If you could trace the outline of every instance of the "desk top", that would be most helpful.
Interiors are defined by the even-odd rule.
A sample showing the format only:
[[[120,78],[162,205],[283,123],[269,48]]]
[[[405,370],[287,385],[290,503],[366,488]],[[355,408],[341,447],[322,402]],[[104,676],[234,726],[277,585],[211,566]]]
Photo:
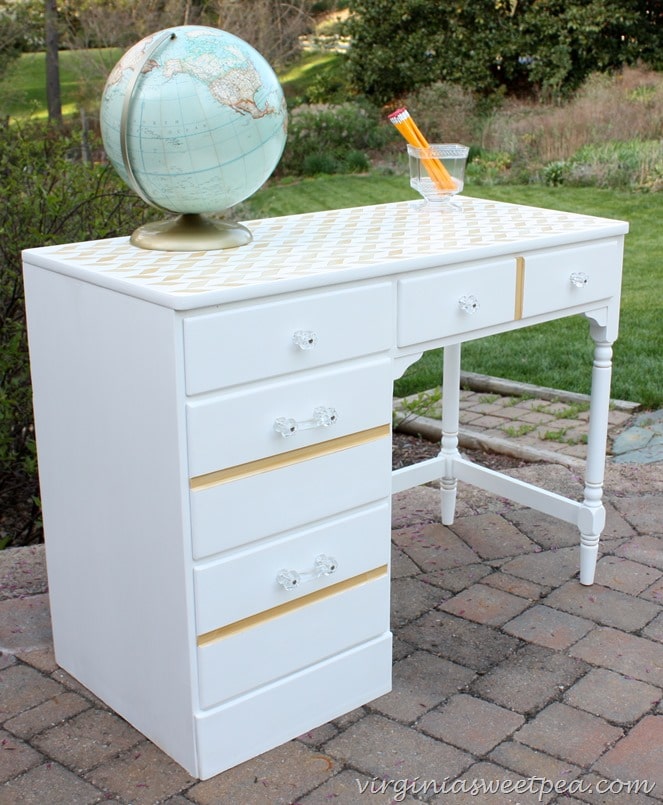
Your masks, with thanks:
[[[460,196],[458,209],[446,210],[420,200],[312,213],[244,222],[254,235],[251,243],[235,249],[204,252],[169,252],[145,250],[132,246],[126,237],[25,250],[24,263],[78,278],[174,309],[187,309],[370,278],[467,261],[624,235],[628,230],[627,222]]]

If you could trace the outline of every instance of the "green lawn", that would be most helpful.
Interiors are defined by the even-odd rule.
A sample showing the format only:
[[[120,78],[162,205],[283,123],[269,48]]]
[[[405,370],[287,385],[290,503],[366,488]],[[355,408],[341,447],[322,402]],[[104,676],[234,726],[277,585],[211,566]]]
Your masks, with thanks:
[[[630,233],[626,239],[620,336],[614,350],[613,397],[640,402],[647,408],[663,406],[663,343],[660,234],[660,222],[663,218],[663,194],[644,194],[585,188],[502,185],[498,186],[465,186],[468,195],[626,220],[630,222]],[[465,344],[463,351],[463,369],[556,388],[588,393],[592,347],[586,319],[577,316]],[[404,176],[372,175],[368,176],[333,176],[274,184],[257,193],[250,202],[251,216],[271,216],[415,198]],[[438,384],[441,374],[441,351],[437,350],[425,354],[396,384],[395,393],[401,396],[431,388]]]
[[[59,55],[59,67],[62,102],[62,111],[65,116],[77,113],[81,95],[82,76],[88,81],[89,92],[100,97],[107,75],[121,55],[121,49],[110,48],[94,50],[61,51]],[[42,52],[22,54],[17,64],[12,67],[10,74],[0,81],[0,97],[3,114],[15,117],[30,115],[40,118],[46,118],[45,69],[45,54]]]

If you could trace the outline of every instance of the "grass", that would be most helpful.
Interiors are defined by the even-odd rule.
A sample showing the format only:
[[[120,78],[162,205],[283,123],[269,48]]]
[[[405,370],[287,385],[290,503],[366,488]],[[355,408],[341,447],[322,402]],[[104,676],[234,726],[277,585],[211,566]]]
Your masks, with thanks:
[[[108,74],[122,53],[121,49],[110,48],[91,51],[82,50],[72,51],[60,51],[59,56],[59,66],[62,104],[62,110],[64,117],[78,113],[82,91],[99,98]],[[21,117],[32,116],[39,118],[47,118],[45,84],[45,54],[41,52],[23,54],[0,83],[0,98],[3,114],[12,117]],[[82,84],[82,76],[86,76],[86,83]]]
[[[626,239],[620,336],[614,348],[613,398],[637,401],[647,408],[663,407],[663,329],[660,323],[661,280],[658,257],[660,236],[659,223],[663,215],[663,194],[597,189],[514,185],[476,186],[465,187],[466,195],[626,220],[630,222],[630,233]],[[589,337],[587,321],[579,315],[467,343],[463,349],[463,366],[465,370],[582,393],[589,393],[593,343]],[[275,216],[300,212],[396,201],[415,197],[404,176],[372,174],[368,176],[327,176],[272,184],[254,196],[250,204],[251,216]],[[441,350],[434,350],[424,354],[395,384],[396,396],[406,396],[435,387],[440,381],[442,369]]]
[[[81,99],[81,87],[82,75],[87,80],[84,90],[89,98],[98,99],[101,94],[107,75],[122,54],[122,49],[114,48],[89,50],[59,51],[59,65],[63,116],[77,114]],[[0,80],[0,100],[4,114],[13,117],[33,116],[39,118],[47,117],[45,86],[45,52],[22,54],[7,76]],[[338,54],[332,53],[311,52],[304,55],[299,61],[279,77],[287,98],[291,100],[304,96],[317,76],[323,74],[332,75],[340,69],[341,60]]]

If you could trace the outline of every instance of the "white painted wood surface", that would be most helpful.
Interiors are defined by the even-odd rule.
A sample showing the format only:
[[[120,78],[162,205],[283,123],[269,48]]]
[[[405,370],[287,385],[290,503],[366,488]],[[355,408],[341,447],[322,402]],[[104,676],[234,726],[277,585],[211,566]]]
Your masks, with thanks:
[[[582,583],[591,583],[605,513],[601,501],[610,382],[611,346],[617,333],[624,222],[462,198],[462,209],[449,215],[415,201],[252,222],[253,244],[223,253],[159,253],[135,249],[124,238],[30,250],[23,255],[38,453],[56,658],[60,664],[193,774],[205,779],[389,691],[391,676],[388,580],[390,491],[441,478],[443,523],[453,522],[457,482],[470,482],[578,525]],[[586,315],[596,345],[586,483],[583,501],[573,501],[468,463],[457,451],[460,343],[573,314]],[[389,428],[393,379],[426,348],[446,348],[441,457],[391,474]],[[273,581],[283,567],[306,571],[319,552],[338,559],[337,575],[320,576],[290,596]],[[285,439],[274,430],[275,416],[305,422],[317,405],[336,407],[339,417],[330,427],[304,427]],[[462,311],[458,299],[470,296],[480,304]],[[305,333],[303,349],[292,338],[299,330]],[[578,271],[588,278],[574,284],[568,278]]]

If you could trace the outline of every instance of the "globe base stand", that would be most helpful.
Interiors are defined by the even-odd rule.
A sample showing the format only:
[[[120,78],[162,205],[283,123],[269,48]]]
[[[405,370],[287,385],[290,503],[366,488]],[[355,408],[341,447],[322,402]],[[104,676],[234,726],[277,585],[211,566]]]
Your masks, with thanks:
[[[130,239],[131,244],[143,249],[169,251],[207,251],[233,248],[247,244],[253,239],[250,230],[238,223],[212,219],[199,214],[182,214],[178,218],[146,224],[135,230]]]

